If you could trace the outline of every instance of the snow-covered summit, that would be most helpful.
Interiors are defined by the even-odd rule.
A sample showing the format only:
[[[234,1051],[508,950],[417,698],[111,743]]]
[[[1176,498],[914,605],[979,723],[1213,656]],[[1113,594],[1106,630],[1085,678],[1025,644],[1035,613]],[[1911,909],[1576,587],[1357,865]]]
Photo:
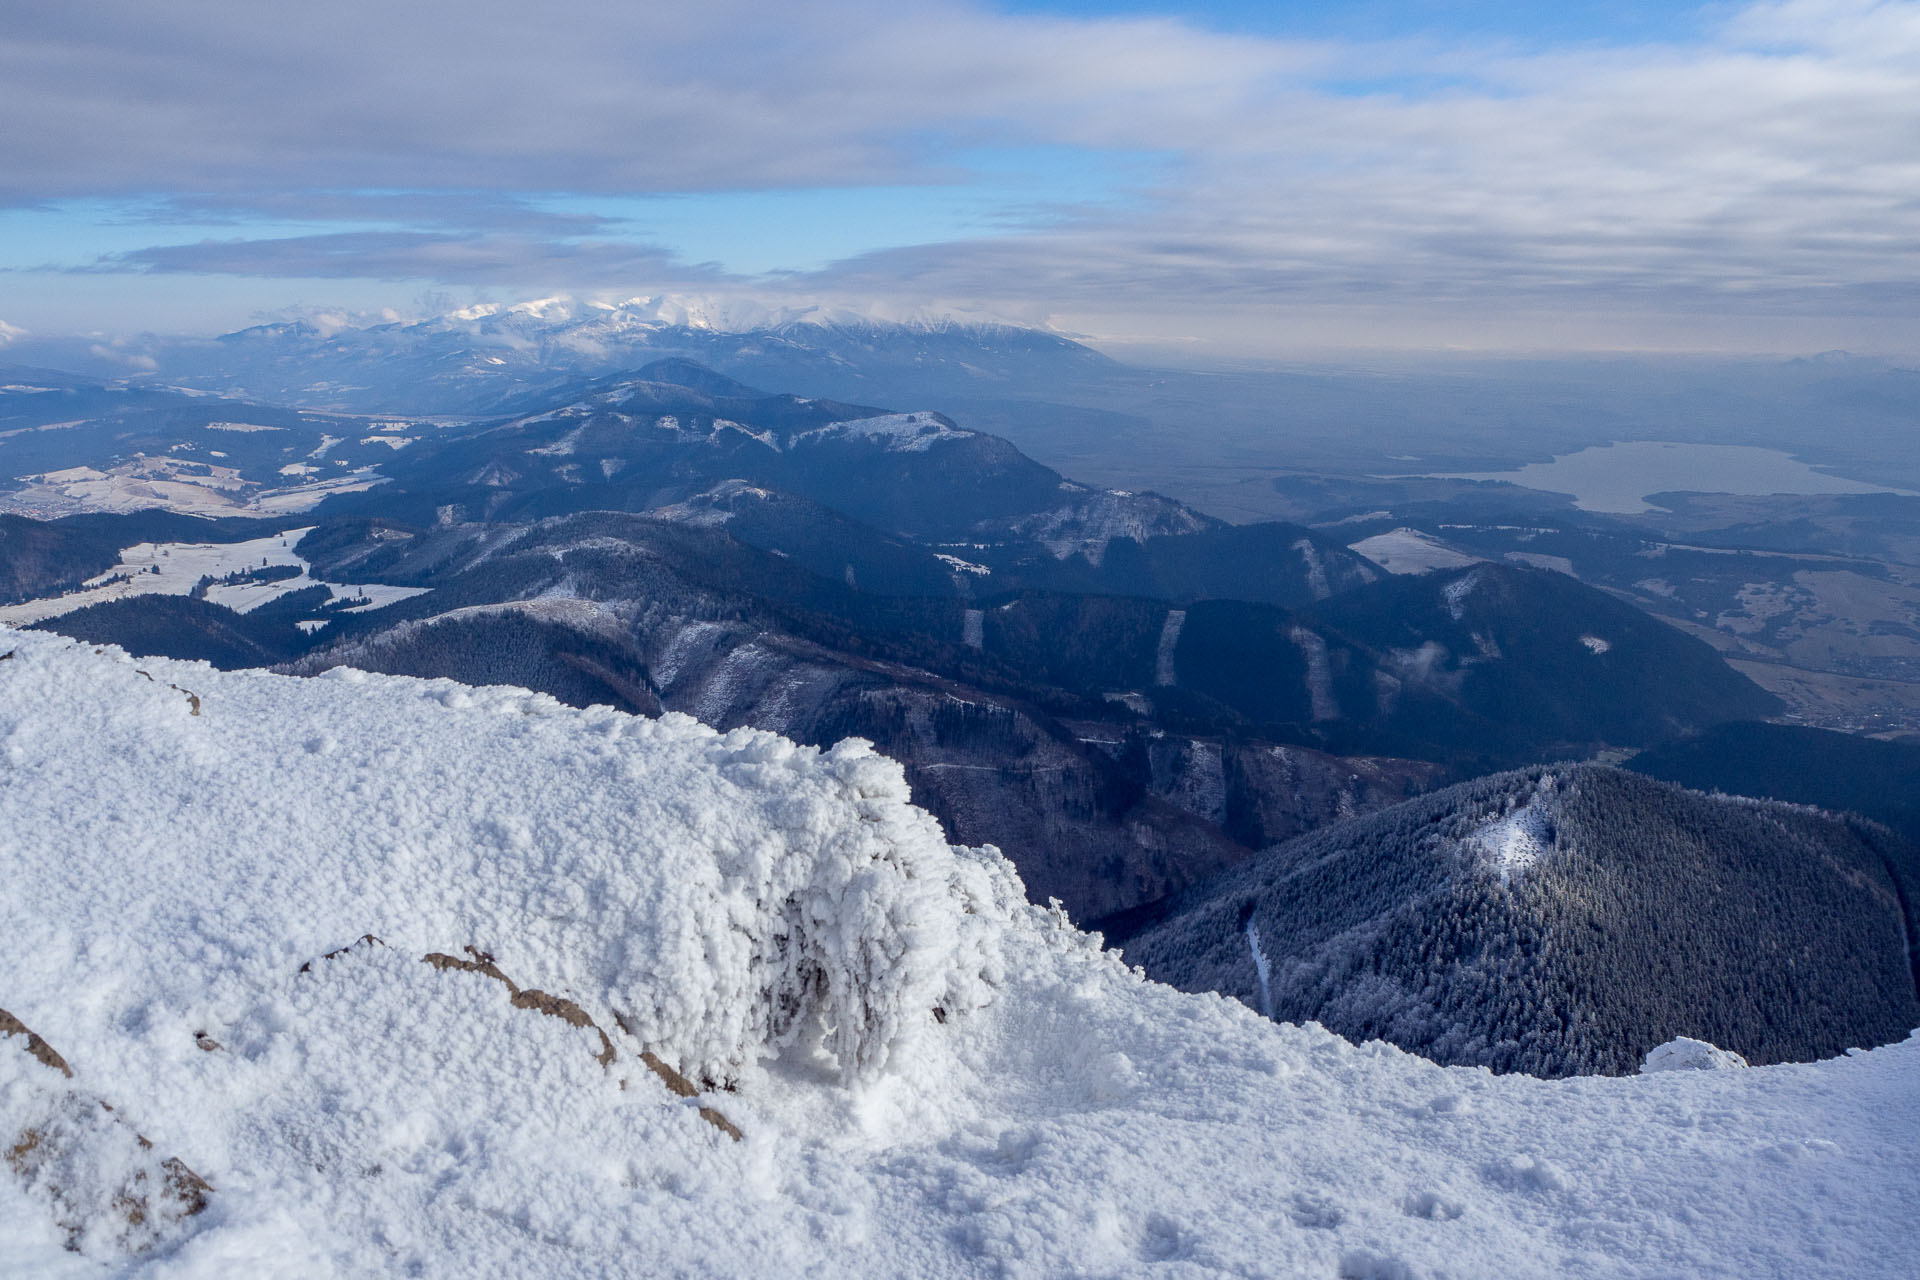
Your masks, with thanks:
[[[572,709],[523,692],[345,673],[311,681],[142,659],[41,634],[0,631],[0,1271],[29,1276],[914,1275],[1553,1276],[1907,1274],[1920,1189],[1920,1040],[1818,1065],[1552,1082],[1448,1068],[1149,983],[1059,916],[1027,905],[1008,866],[990,852],[953,849],[907,800],[899,769],[859,744],[815,752],[762,733]]]

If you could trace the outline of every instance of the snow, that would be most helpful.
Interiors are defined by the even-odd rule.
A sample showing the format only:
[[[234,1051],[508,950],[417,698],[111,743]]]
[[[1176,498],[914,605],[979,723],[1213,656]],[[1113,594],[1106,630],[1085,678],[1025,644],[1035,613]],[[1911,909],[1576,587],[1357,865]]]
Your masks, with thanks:
[[[1111,541],[1125,537],[1141,544],[1154,537],[1199,533],[1211,526],[1208,518],[1174,501],[1155,494],[1116,490],[1094,492],[1075,485],[1078,496],[1064,505],[1025,516],[1010,525],[1013,532],[1041,543],[1057,560],[1081,554],[1094,566],[1100,565]]]
[[[32,433],[70,429],[84,425],[92,419],[77,419],[57,422],[42,423],[37,425],[0,431],[0,440]],[[9,388],[0,387],[0,391],[5,391]],[[13,388],[18,391],[23,388]]]
[[[1568,557],[1539,553],[1516,551],[1508,551],[1504,558],[1508,561],[1527,565],[1560,573],[1570,577],[1578,577],[1572,562]]]
[[[971,562],[949,554],[935,552],[935,558],[945,564],[956,573],[964,573],[979,576],[988,576],[992,573],[990,567]]]
[[[1179,639],[1187,617],[1186,610],[1170,610],[1166,618],[1157,644],[1155,685],[1162,687],[1172,687],[1176,682],[1176,654]]]
[[[1030,906],[1002,859],[945,845],[894,766],[859,744],[822,752],[749,731],[567,708],[534,694],[352,673],[307,680],[127,658],[37,633],[0,635],[0,1006],[66,1058],[67,1079],[0,1034],[0,1153],[33,1131],[47,1155],[0,1162],[0,1272],[36,1276],[1248,1276],[1909,1276],[1920,1201],[1920,1039],[1820,1064],[1549,1081],[1449,1068],[1150,983],[1056,913]],[[169,1159],[211,1184],[191,1215],[151,1192]],[[643,1047],[690,1074],[735,1086],[677,1097],[640,1058]],[[464,947],[514,983],[561,999],[515,1001]],[[141,1184],[153,1210],[130,1224],[121,1192]],[[705,1105],[739,1128],[736,1142],[697,1113]]]
[[[1322,560],[1310,539],[1302,538],[1291,544],[1291,549],[1300,555],[1311,592],[1315,600],[1325,599],[1333,593]]]
[[[1595,655],[1601,655],[1609,652],[1612,646],[1609,641],[1599,636],[1590,634],[1583,634],[1580,638],[1580,643]]]
[[[1536,800],[1489,824],[1476,833],[1474,839],[1492,863],[1503,884],[1508,883],[1513,875],[1534,866],[1551,846],[1549,831],[1551,817],[1545,804]]]
[[[1270,982],[1271,978],[1270,963],[1261,946],[1257,923],[1249,916],[1246,927],[1246,935],[1260,990],[1262,1015],[1271,1018],[1273,1007]]]
[[[1297,624],[1290,628],[1289,637],[1302,654],[1306,667],[1304,678],[1313,720],[1319,722],[1339,719],[1341,714],[1338,702],[1333,692],[1331,664],[1325,639],[1318,633]]]
[[[970,608],[963,611],[962,644],[967,647],[979,650],[984,648],[984,611]]]
[[[1455,621],[1464,621],[1466,601],[1479,584],[1481,574],[1477,571],[1465,575],[1445,585],[1441,591],[1450,615]],[[1483,652],[1489,647],[1479,636],[1475,636],[1476,643],[1480,644]]]
[[[814,438],[841,437],[860,437],[881,441],[890,452],[925,452],[941,441],[967,439],[976,434],[955,428],[939,414],[928,412],[883,415],[843,421],[796,434],[793,440],[796,444]]]
[[[1742,1055],[1690,1037],[1679,1037],[1649,1050],[1639,1070],[1641,1075],[1684,1070],[1722,1071],[1748,1068],[1749,1064]]]
[[[0,511],[43,519],[93,512],[131,512],[158,507],[185,514],[212,516],[285,514],[310,510],[331,495],[365,490],[385,480],[371,469],[360,468],[325,481],[268,489],[244,478],[236,468],[165,457],[136,456],[102,470],[83,466],[18,477],[17,487],[0,495]],[[226,458],[224,451],[211,450],[212,458]]]
[[[1349,544],[1349,548],[1393,574],[1417,574],[1464,566],[1478,562],[1479,558],[1460,551],[1421,531],[1402,527]]]
[[[327,585],[334,599],[366,599],[375,607],[425,593],[426,589],[374,584],[322,584],[308,576],[306,563],[292,549],[311,528],[301,528],[250,540],[228,543],[140,543],[122,550],[118,563],[74,592],[0,607],[0,624],[25,625],[62,615],[87,606],[144,594],[189,595],[203,577],[219,578],[268,566],[298,566],[300,574],[273,582],[210,586],[206,599],[244,614],[287,593],[319,585]]]

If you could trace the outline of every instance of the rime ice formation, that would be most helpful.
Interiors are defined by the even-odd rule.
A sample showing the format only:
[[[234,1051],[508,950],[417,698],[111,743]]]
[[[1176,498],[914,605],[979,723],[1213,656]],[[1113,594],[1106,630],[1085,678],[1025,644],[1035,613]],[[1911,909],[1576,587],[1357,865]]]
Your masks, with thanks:
[[[1639,1070],[1642,1075],[1681,1070],[1702,1070],[1713,1071],[1743,1069],[1749,1065],[1741,1055],[1694,1038],[1678,1037],[1650,1050]]]

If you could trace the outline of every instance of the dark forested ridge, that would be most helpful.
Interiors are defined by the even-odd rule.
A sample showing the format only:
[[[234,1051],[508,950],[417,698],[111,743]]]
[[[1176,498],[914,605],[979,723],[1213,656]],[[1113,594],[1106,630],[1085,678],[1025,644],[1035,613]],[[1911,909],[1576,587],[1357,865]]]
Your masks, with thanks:
[[[1857,812],[1896,829],[1913,841],[1920,842],[1920,742],[1881,740],[1815,728],[1759,722],[1731,722],[1649,748],[1625,764],[1628,769],[1701,790],[1714,790]]]
[[[1683,1034],[1736,1050],[1755,1063],[1813,1059],[1902,1039],[1920,1020],[1911,938],[1920,933],[1888,864],[1904,842],[1883,826],[1780,804],[1707,796],[1603,766],[1541,767],[1467,782],[1282,844],[1176,902],[1164,918],[1125,944],[1128,957],[1156,978],[1190,990],[1219,990],[1284,1021],[1316,1020],[1353,1039],[1381,1038],[1437,1060],[1545,1075],[1632,1072],[1650,1048]]]

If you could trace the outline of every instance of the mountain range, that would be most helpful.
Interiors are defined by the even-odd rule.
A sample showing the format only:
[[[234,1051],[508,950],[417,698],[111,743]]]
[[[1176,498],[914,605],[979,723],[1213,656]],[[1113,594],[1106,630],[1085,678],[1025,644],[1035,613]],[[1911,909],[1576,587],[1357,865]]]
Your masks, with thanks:
[[[536,688],[576,704],[687,711],[712,724],[767,727],[811,743],[865,735],[904,762],[916,795],[959,839],[1007,849],[1036,895],[1060,897],[1082,920],[1144,906],[1337,815],[1400,800],[1440,781],[1556,755],[1649,744],[1703,725],[1769,713],[1777,705],[1700,643],[1562,575],[1512,564],[1395,578],[1323,533],[1282,523],[1231,526],[1154,493],[1102,490],[1071,481],[997,437],[960,428],[935,410],[903,412],[759,390],[682,359],[578,387],[547,407],[499,419],[418,429],[380,461],[377,480],[290,517],[207,529],[208,542],[301,529],[285,590],[221,604],[225,589],[91,598],[36,624],[138,651],[308,672],[343,666]],[[36,527],[72,531],[73,558],[40,555],[42,586],[108,571],[97,517]],[[374,608],[307,582],[378,584],[410,598]]]
[[[1001,391],[1064,374],[1083,375],[1115,367],[1109,359],[1070,338],[1003,323],[892,322],[832,311],[737,309],[676,297],[641,297],[615,303],[552,298],[509,304],[479,304],[420,319],[364,323],[303,319],[258,325],[204,340],[145,337],[132,343],[132,354],[170,384],[228,396],[351,413],[487,416],[548,401],[592,379],[620,374],[662,358],[683,357],[773,385],[846,395],[863,387],[884,398]],[[85,344],[25,344],[61,367],[92,368],[103,363]]]

